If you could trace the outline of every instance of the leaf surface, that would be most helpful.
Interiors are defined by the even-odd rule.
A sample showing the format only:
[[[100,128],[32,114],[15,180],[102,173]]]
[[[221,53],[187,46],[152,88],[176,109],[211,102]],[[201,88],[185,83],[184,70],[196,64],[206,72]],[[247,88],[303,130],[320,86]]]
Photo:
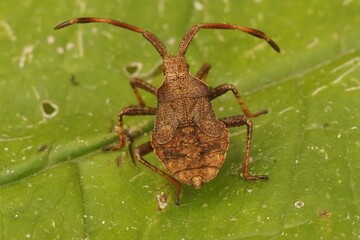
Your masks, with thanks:
[[[201,1],[110,1],[62,1],[58,2],[26,1],[21,7],[15,2],[4,1],[0,3],[0,44],[3,49],[0,59],[0,109],[1,113],[0,146],[0,239],[12,239],[212,239],[355,239],[360,237],[359,211],[360,147],[359,121],[360,113],[360,33],[358,29],[360,22],[360,3],[356,1],[280,1],[276,7],[271,1],[231,1],[213,2]],[[235,84],[251,112],[269,108],[270,114],[252,119],[254,124],[251,172],[270,176],[269,182],[247,183],[240,175],[246,132],[244,128],[231,129],[230,145],[226,161],[216,179],[197,190],[184,185],[180,207],[174,205],[174,189],[165,179],[143,166],[133,166],[127,148],[117,152],[102,151],[102,147],[116,142],[117,112],[123,108],[137,103],[123,68],[131,64],[156,87],[161,86],[162,76],[151,73],[160,61],[158,54],[141,35],[103,24],[76,25],[54,32],[53,27],[60,22],[79,16],[97,16],[118,19],[154,32],[174,54],[183,35],[193,24],[204,22],[229,22],[259,29],[265,32],[278,43],[282,50],[280,56],[263,41],[236,31],[200,30],[187,51],[187,59],[194,74],[205,61],[211,63],[212,68],[206,82],[212,87],[227,83]],[[125,125],[140,135],[133,145],[148,141],[154,117],[125,117]],[[212,102],[218,117],[242,114],[235,98],[229,93]],[[164,211],[159,211],[156,196],[162,193],[169,197]],[[141,92],[148,106],[156,106],[156,99],[150,94]],[[159,162],[152,153],[145,158],[159,167]]]

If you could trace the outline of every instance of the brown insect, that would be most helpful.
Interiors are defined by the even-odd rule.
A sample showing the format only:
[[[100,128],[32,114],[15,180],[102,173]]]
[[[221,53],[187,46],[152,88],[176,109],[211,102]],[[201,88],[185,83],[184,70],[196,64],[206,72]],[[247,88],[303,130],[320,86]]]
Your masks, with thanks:
[[[164,80],[161,86],[157,88],[148,83],[137,78],[130,79],[130,83],[137,98],[139,106],[123,108],[118,114],[119,120],[119,143],[114,149],[121,149],[125,144],[125,137],[123,123],[123,116],[148,115],[155,115],[155,123],[151,140],[137,147],[134,152],[137,160],[152,170],[165,178],[176,187],[176,204],[180,203],[181,183],[191,185],[198,189],[205,183],[213,179],[216,175],[224,162],[229,144],[229,137],[228,128],[247,125],[247,137],[243,162],[243,177],[248,180],[268,179],[267,175],[249,175],[248,169],[252,130],[252,122],[248,119],[267,113],[266,109],[252,114],[246,106],[234,85],[230,84],[224,84],[212,89],[204,82],[210,69],[210,64],[204,64],[194,77],[189,72],[189,66],[185,59],[185,53],[192,39],[200,29],[228,29],[239,30],[265,40],[275,51],[280,52],[278,45],[261,31],[254,29],[231,24],[213,23],[197,24],[190,28],[180,43],[177,55],[169,55],[165,46],[155,35],[138,27],[111,19],[99,18],[85,18],[72,19],[59,24],[54,29],[60,29],[76,23],[88,23],[97,22],[110,24],[142,34],[158,51],[163,60],[163,68]],[[244,114],[217,119],[212,108],[211,101],[229,91],[233,92]],[[138,91],[138,87],[157,96],[157,107],[147,107]],[[156,167],[142,157],[153,150],[165,167],[167,172]]]

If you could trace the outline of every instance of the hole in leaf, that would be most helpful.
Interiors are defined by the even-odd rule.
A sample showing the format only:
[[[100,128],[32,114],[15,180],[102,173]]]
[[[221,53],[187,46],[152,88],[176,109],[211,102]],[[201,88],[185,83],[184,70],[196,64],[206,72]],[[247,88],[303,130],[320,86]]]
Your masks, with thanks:
[[[297,208],[301,208],[305,205],[303,201],[298,201],[296,202],[295,203],[295,207]]]
[[[142,63],[138,62],[133,62],[128,64],[123,68],[123,69],[126,75],[132,77],[138,75],[142,69]]]
[[[56,116],[58,112],[58,106],[50,101],[46,100],[48,101],[43,101],[41,105],[42,112],[44,117],[47,118],[52,118]]]

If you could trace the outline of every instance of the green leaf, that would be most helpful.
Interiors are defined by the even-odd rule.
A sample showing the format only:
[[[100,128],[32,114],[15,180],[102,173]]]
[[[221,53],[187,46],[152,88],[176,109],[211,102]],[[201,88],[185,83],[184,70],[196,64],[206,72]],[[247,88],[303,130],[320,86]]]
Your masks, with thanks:
[[[0,239],[282,239],[356,239],[360,237],[360,160],[360,135],[359,128],[360,106],[360,33],[358,29],[360,5],[359,1],[278,1],[276,6],[273,1],[146,1],[120,1],[61,1],[57,2],[27,1],[21,4],[7,1],[0,2],[0,43],[2,50],[0,57],[0,227]],[[277,54],[263,41],[237,31],[200,30],[187,52],[187,59],[194,74],[205,61],[213,65],[206,82],[213,87],[226,83],[235,84],[251,112],[269,108],[270,114],[254,119],[250,169],[252,173],[269,175],[270,181],[253,183],[247,182],[240,176],[246,130],[242,128],[231,129],[230,145],[226,161],[216,178],[198,190],[184,185],[180,207],[174,204],[174,188],[165,179],[143,166],[133,164],[126,148],[118,152],[102,151],[103,147],[116,142],[117,112],[124,107],[138,103],[123,69],[132,64],[155,86],[161,85],[162,76],[150,74],[160,61],[158,53],[141,35],[104,24],[75,25],[55,32],[52,28],[60,22],[79,16],[97,16],[118,19],[155,33],[174,55],[183,34],[194,24],[204,22],[227,22],[260,29],[274,39],[282,49],[282,54]],[[154,117],[125,117],[125,125],[138,135],[134,145],[148,141]],[[235,98],[229,93],[213,101],[214,109],[219,117],[242,114]],[[167,197],[165,209],[159,212],[156,197],[163,193]],[[152,95],[141,92],[148,106],[156,106],[156,99]],[[162,165],[152,153],[145,158],[157,166]]]

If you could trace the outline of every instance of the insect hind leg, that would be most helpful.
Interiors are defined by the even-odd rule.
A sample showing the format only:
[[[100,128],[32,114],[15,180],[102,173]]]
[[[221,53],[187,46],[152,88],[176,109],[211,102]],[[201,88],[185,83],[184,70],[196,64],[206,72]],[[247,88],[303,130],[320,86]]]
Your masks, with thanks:
[[[197,73],[196,76],[198,78],[203,81],[205,81],[208,74],[211,68],[211,65],[207,63],[204,63]]]
[[[176,197],[175,201],[176,205],[180,205],[181,186],[180,182],[168,174],[161,170],[156,167],[143,158],[143,156],[153,151],[154,149],[150,142],[146,142],[135,149],[135,156],[138,161],[158,174],[166,178],[169,182],[170,183],[175,186],[176,190]]]
[[[238,127],[244,125],[248,126],[247,127],[247,135],[245,151],[243,162],[243,177],[247,180],[254,181],[262,179],[263,180],[267,180],[269,176],[263,175],[249,175],[248,168],[249,164],[250,152],[251,141],[252,135],[252,122],[245,116],[240,115],[236,116],[227,117],[219,119],[219,121],[223,122],[226,126],[227,127]]]

